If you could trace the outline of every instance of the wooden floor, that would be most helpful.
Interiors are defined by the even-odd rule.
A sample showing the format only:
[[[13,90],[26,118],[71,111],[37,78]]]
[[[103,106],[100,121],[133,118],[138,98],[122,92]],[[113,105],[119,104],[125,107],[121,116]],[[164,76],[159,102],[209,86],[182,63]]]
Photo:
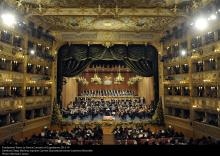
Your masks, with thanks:
[[[115,144],[114,139],[114,135],[112,134],[104,134],[103,137],[103,145],[114,145]]]

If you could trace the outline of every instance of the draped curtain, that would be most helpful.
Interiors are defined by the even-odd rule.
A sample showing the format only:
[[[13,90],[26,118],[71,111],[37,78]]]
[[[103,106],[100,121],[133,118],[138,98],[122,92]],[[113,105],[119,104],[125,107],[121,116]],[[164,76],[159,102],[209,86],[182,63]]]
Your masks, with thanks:
[[[135,61],[128,58],[125,58],[124,61],[127,66],[135,73],[138,75],[145,77],[149,77],[153,76],[152,69],[152,67],[150,61],[143,59],[142,59]]]
[[[71,59],[67,61],[64,61],[63,64],[65,64],[61,67],[63,68],[62,71],[63,71],[62,75],[65,77],[73,77],[77,75],[78,75],[85,70],[88,65],[92,62],[92,60],[90,57],[89,59],[83,60],[80,61],[75,59]]]
[[[99,60],[120,60],[124,62],[132,71],[138,75],[145,77],[149,77],[154,76],[154,85],[155,91],[154,96],[157,103],[159,99],[159,95],[158,62],[158,54],[157,50],[154,46],[150,45],[144,46],[146,45],[132,45],[128,46],[124,45],[115,45],[109,48],[107,48],[101,45],[90,45],[92,46],[78,44],[70,45],[66,44],[59,49],[57,62],[58,66],[57,75],[57,97],[58,103],[62,104],[61,103],[62,83],[63,77],[72,77],[78,75],[85,70],[92,61]]]

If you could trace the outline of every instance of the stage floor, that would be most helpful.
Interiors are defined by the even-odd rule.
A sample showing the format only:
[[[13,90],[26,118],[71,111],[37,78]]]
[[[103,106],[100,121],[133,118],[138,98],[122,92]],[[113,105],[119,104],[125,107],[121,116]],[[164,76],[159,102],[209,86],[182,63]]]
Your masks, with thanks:
[[[129,117],[128,116],[124,119],[121,118],[117,116],[99,116],[92,119],[91,117],[89,117],[82,119],[78,118],[74,119],[71,119],[71,117],[65,118],[63,118],[63,121],[66,122],[79,122],[83,123],[88,122],[99,122],[106,121],[121,122],[149,122],[153,120],[151,118],[147,118],[141,119],[137,117],[136,117],[133,119],[132,119]]]

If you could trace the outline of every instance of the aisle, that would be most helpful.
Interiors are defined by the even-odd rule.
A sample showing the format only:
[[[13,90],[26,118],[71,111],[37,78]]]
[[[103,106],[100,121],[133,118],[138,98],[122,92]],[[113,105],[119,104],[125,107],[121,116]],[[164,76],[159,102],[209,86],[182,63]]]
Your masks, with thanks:
[[[102,127],[103,129],[103,145],[114,145],[115,144],[114,141],[114,134],[113,136],[112,131],[114,127],[112,126],[104,126]]]
[[[114,139],[114,135],[112,134],[104,134],[103,137],[103,145],[114,145],[115,144]]]

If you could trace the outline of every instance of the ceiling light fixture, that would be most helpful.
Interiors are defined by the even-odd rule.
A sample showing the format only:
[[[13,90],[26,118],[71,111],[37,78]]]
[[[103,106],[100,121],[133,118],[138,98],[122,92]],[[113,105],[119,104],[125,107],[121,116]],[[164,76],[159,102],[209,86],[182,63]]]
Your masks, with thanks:
[[[210,20],[216,20],[217,18],[218,17],[214,14],[213,14],[207,19]]]
[[[195,27],[199,30],[201,31],[206,29],[208,27],[208,23],[206,19],[204,18],[198,18],[195,23]]]
[[[185,56],[186,54],[186,50],[182,50],[181,53],[182,56]]]
[[[1,15],[2,21],[5,25],[11,27],[15,25],[16,23],[16,19],[14,15],[10,13],[5,13]]]
[[[35,51],[34,50],[30,50],[30,54],[33,55],[35,54]]]

